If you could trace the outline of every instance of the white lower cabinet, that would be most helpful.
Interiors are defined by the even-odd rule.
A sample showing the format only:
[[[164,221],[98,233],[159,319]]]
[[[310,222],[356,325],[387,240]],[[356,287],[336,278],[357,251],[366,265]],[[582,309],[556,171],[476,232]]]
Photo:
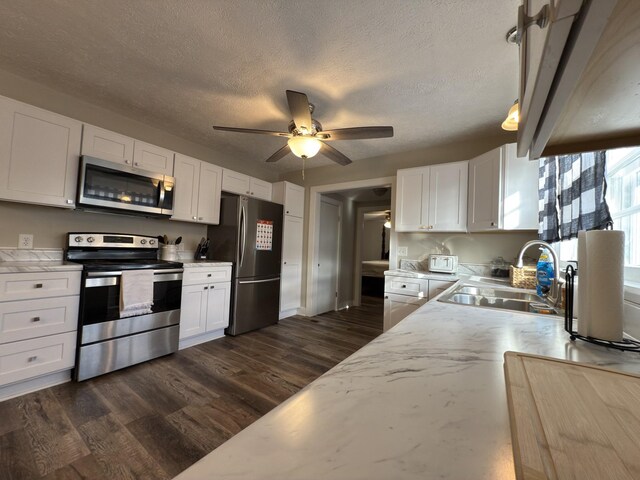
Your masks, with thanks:
[[[70,371],[74,366],[75,358],[81,271],[61,271],[59,272],[5,273],[0,274],[0,400],[19,395],[65,381],[70,380]]]
[[[431,300],[454,284],[454,281],[447,281],[412,277],[394,276],[385,276],[384,311],[383,331],[387,331],[427,302]]]
[[[208,341],[223,336],[222,330],[229,326],[231,284],[230,280],[231,274],[231,266],[209,268],[203,267],[186,267],[183,282],[181,306],[180,335],[180,348],[184,348]]]

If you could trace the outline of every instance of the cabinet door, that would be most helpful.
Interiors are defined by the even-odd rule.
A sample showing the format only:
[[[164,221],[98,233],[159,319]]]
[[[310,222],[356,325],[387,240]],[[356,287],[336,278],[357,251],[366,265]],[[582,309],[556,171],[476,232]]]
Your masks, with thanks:
[[[530,161],[528,157],[517,157],[515,144],[507,144],[504,148],[502,211],[503,222],[501,227],[505,230],[538,230],[538,212],[539,208],[538,201],[538,161]]]
[[[456,282],[445,281],[435,280],[429,280],[428,300],[430,300],[434,298],[443,292],[451,286]]]
[[[7,200],[71,208],[75,208],[75,202],[82,124],[74,120],[28,105],[8,99],[0,97],[0,198]]]
[[[134,166],[157,173],[161,173],[166,175],[173,176],[174,168],[174,152],[160,147],[136,140],[134,144]]]
[[[250,195],[250,177],[246,175],[227,169],[223,169],[222,188],[223,191],[234,193],[241,195]]]
[[[463,161],[432,166],[429,175],[429,214],[428,231],[467,231],[467,200],[468,178],[468,161]]]
[[[285,210],[284,214],[302,218],[304,216],[305,200],[305,188],[285,181],[285,202],[284,206]]]
[[[250,195],[264,200],[271,201],[272,197],[272,183],[268,182],[254,178],[250,178]]]
[[[230,283],[217,283],[209,285],[206,328],[206,331],[218,330],[227,327],[229,324],[230,302]]]
[[[397,171],[397,184],[395,226],[395,231],[419,231],[426,230],[428,225],[429,171],[429,167],[422,167],[400,170]]]
[[[426,299],[422,299],[414,297],[405,297],[400,295],[386,294],[384,302],[384,308],[383,331],[387,331],[416,310],[426,302]]]
[[[220,215],[220,207],[222,183],[222,168],[206,162],[201,162],[200,172],[197,217],[199,222],[210,224],[218,224]]]
[[[184,286],[182,292],[180,326],[180,339],[186,338],[195,335],[201,334],[206,332],[207,321],[207,302],[209,290],[207,285],[199,285]]]
[[[301,276],[302,254],[303,226],[303,219],[285,214],[284,218],[281,281],[280,310],[283,311],[301,307],[301,286],[302,280]]]
[[[196,222],[198,213],[198,199],[200,179],[200,161],[180,154],[175,154],[175,161],[174,176],[176,180],[176,185],[174,193],[174,212],[171,220],[179,220]]]
[[[119,163],[124,163],[129,165],[133,164],[134,139],[126,136],[90,125],[84,123],[82,138],[82,154]]]
[[[469,232],[491,230],[497,230],[500,226],[500,200],[502,160],[502,148],[497,148],[469,161],[469,193],[468,216],[468,228]]]

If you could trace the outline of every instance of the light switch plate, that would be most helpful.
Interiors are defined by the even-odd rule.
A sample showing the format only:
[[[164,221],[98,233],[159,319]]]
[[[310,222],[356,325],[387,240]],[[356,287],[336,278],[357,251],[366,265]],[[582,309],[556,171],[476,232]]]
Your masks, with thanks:
[[[33,249],[33,235],[31,234],[19,234],[18,243],[18,249]]]
[[[397,247],[397,256],[407,256],[408,254],[408,247],[404,246],[402,247]]]

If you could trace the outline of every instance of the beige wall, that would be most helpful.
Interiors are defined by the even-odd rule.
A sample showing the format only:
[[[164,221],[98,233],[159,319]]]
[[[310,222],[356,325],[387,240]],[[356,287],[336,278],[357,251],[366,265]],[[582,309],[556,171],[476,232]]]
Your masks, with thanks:
[[[172,241],[179,236],[183,236],[184,250],[195,250],[197,244],[202,236],[206,236],[206,227],[202,225],[161,219],[152,219],[109,214],[101,214],[72,210],[0,201],[0,247],[11,248],[17,248],[18,234],[22,233],[34,235],[34,248],[65,248],[65,235],[69,232],[106,232],[139,234],[155,236],[167,234]]]
[[[522,247],[527,241],[537,238],[537,232],[533,231],[519,232],[479,233],[470,234],[454,233],[397,233],[397,247],[408,246],[408,256],[402,258],[415,259],[420,259],[421,256],[433,253],[448,253],[458,256],[461,263],[479,263],[484,264],[489,263],[498,256],[502,256],[505,261],[513,262]]]
[[[386,219],[375,218],[377,219],[365,220],[363,223],[361,247],[361,260],[381,260],[382,240],[382,229]],[[389,244],[389,232],[385,232],[385,251],[388,250]]]
[[[4,71],[0,70],[0,94],[14,99],[119,133],[227,168],[269,181],[277,181],[278,174],[268,167],[257,162],[250,162],[237,160],[215,146],[212,133],[212,145],[204,145],[190,141],[163,130],[159,129],[109,110],[52,89],[46,86],[14,75]]]

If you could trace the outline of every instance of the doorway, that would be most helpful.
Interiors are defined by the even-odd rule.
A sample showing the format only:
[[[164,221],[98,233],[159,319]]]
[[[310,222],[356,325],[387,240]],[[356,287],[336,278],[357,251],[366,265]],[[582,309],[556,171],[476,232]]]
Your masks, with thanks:
[[[342,239],[340,246],[339,268],[337,286],[337,307],[335,297],[332,303],[332,309],[340,309],[359,304],[360,298],[360,266],[356,259],[359,254],[359,248],[356,244],[356,217],[359,206],[363,206],[359,201],[354,199],[353,195],[372,189],[387,190],[391,201],[391,211],[395,206],[394,190],[396,177],[382,177],[378,178],[311,187],[309,199],[309,215],[308,248],[306,276],[306,304],[305,315],[312,316],[319,314],[329,303],[328,294],[324,286],[320,289],[320,284],[318,280],[321,274],[319,267],[321,236],[323,229],[321,222],[323,200],[330,197],[343,201],[340,224],[340,235]],[[395,264],[395,254],[393,246],[395,242],[395,234],[393,227],[389,233],[388,241],[391,248],[390,263]],[[333,286],[329,285],[326,289],[332,291]]]

